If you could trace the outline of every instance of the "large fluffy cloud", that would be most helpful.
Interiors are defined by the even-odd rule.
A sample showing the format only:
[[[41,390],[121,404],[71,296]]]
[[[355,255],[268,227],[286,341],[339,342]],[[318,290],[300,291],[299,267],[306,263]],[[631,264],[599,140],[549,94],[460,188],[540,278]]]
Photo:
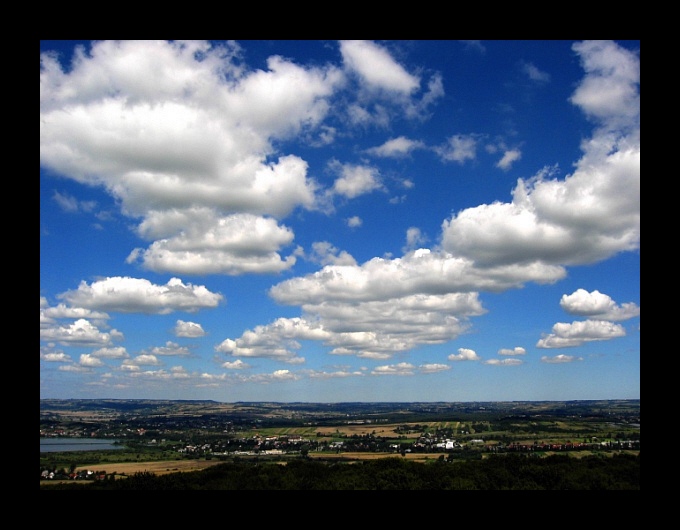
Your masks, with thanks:
[[[551,333],[542,338],[537,342],[536,347],[541,348],[559,348],[580,346],[587,342],[607,340],[625,336],[625,330],[621,325],[606,321],[596,320],[587,320],[585,321],[577,321],[570,323],[556,323],[553,327]]]
[[[83,280],[77,289],[68,291],[58,296],[72,305],[91,309],[131,313],[167,314],[176,311],[196,312],[201,309],[217,307],[224,299],[223,295],[209,291],[205,286],[196,286],[192,284],[184,284],[179,278],[172,278],[164,285],[156,285],[144,279],[125,277],[110,277],[87,284]]]
[[[326,302],[387,300],[417,294],[444,295],[452,293],[464,293],[476,291],[490,291],[497,292],[518,287],[527,282],[550,283],[563,278],[565,274],[563,267],[536,262],[525,264],[508,264],[486,269],[479,269],[468,259],[457,257],[449,253],[418,249],[396,259],[374,258],[360,265],[329,265],[314,273],[281,282],[270,289],[271,296],[279,302],[292,305],[313,304]]]
[[[231,42],[217,47],[206,42],[124,41],[94,42],[88,54],[79,47],[70,68],[64,68],[55,55],[42,54],[40,77],[40,166],[88,185],[102,186],[119,201],[123,212],[151,225],[164,215],[183,217],[183,224],[145,251],[135,253],[149,269],[193,273],[240,274],[246,272],[277,272],[291,266],[294,260],[282,260],[276,251],[293,237],[287,228],[269,229],[270,242],[259,241],[258,251],[245,255],[226,243],[217,248],[206,239],[197,241],[194,250],[178,250],[210,214],[214,230],[237,214],[282,218],[298,207],[316,209],[318,185],[307,174],[307,163],[296,155],[277,155],[272,143],[318,125],[330,109],[327,100],[344,77],[341,71],[333,66],[305,68],[275,56],[268,59],[267,70],[248,71],[241,66],[239,45]],[[243,224],[257,224],[249,216]],[[270,225],[274,222],[270,217],[262,223]],[[139,230],[152,235],[145,225]],[[197,208],[203,212],[199,219],[195,214]],[[283,243],[279,232],[286,232]]]
[[[95,347],[107,346],[111,345],[114,340],[123,340],[123,334],[117,330],[113,329],[107,332],[100,331],[97,327],[85,319],[79,319],[74,322],[64,326],[58,325],[40,329],[40,341],[55,342],[64,345],[84,347],[90,346]]]
[[[86,183],[104,185],[122,201],[125,209],[138,215],[159,208],[185,208],[198,203],[226,211],[243,211],[284,215],[297,205],[313,206],[313,183],[306,178],[306,165],[296,157],[283,157],[273,164],[266,159],[273,151],[271,139],[284,137],[320,120],[328,109],[323,98],[330,95],[341,74],[334,69],[305,69],[276,57],[270,59],[268,71],[244,72],[231,61],[239,52],[236,44],[215,48],[206,43],[192,43],[152,41],[95,42],[88,57],[81,51],[67,74],[53,56],[41,55],[41,80],[40,152],[41,164]]]
[[[640,309],[635,303],[624,303],[619,306],[608,295],[601,293],[597,290],[589,292],[584,289],[579,289],[570,295],[563,295],[560,302],[560,306],[569,314],[610,321],[618,321],[625,320],[636,317],[640,314]]]
[[[553,169],[547,168],[528,180],[519,179],[510,204],[498,202],[464,210],[442,224],[442,247],[451,253],[469,258],[482,267],[539,262],[544,264],[573,265],[589,264],[606,259],[619,252],[638,249],[640,239],[640,147],[639,124],[639,58],[609,42],[588,42],[574,45],[574,50],[579,53],[587,75],[573,94],[572,101],[596,121],[597,127],[593,136],[583,143],[583,156],[576,165],[575,171],[563,180],[552,178]]]
[[[297,261],[293,255],[283,259],[277,251],[283,246],[290,244],[294,237],[292,230],[277,223],[274,219],[248,214],[235,214],[224,217],[215,217],[211,210],[193,208],[188,210],[178,211],[150,212],[146,220],[139,225],[138,233],[147,238],[159,238],[146,249],[134,249],[128,257],[128,262],[140,261],[144,267],[159,272],[175,272],[191,274],[222,274],[237,275],[247,273],[274,273],[290,268]]]
[[[445,295],[433,295],[417,294],[392,299],[354,302],[333,301],[303,304],[304,318],[281,318],[268,325],[258,326],[253,330],[248,330],[238,339],[226,339],[216,347],[217,351],[228,355],[248,357],[269,357],[289,362],[299,360],[295,352],[301,347],[300,340],[318,340],[331,348],[329,353],[339,355],[355,355],[359,357],[377,359],[387,359],[397,352],[407,351],[423,344],[439,344],[456,338],[467,330],[469,317],[483,314],[484,310],[475,293],[450,293]]]

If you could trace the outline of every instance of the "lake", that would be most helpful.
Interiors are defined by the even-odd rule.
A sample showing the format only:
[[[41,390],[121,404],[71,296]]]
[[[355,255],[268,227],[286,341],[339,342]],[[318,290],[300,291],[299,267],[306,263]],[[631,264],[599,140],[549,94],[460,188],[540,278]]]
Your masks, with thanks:
[[[110,450],[124,449],[125,445],[115,445],[116,440],[108,439],[86,438],[68,438],[64,437],[46,438],[40,437],[40,452],[85,451]]]

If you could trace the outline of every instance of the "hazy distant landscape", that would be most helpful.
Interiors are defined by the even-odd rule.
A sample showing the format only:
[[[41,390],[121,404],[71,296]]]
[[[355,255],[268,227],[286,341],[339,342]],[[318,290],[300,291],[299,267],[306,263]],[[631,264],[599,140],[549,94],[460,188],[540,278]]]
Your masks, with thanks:
[[[179,473],[207,473],[208,468],[222,469],[230,463],[230,473],[245,473],[243,466],[270,464],[301,465],[333,465],[391,459],[403,460],[410,464],[490,465],[487,460],[505,459],[504,463],[515,465],[516,457],[544,460],[540,465],[584,466],[574,461],[596,459],[599,466],[620,466],[622,461],[638,473],[631,485],[629,467],[625,484],[614,478],[612,489],[639,489],[640,425],[640,400],[567,401],[559,402],[392,403],[221,403],[213,401],[117,400],[77,400],[40,400],[40,438],[57,437],[112,439],[125,446],[112,451],[41,452],[41,487],[95,486],[121,479],[130,480],[129,487],[144,477],[147,483],[159,477]],[[609,489],[601,485],[592,488],[592,482],[582,482],[583,489]],[[193,474],[199,486],[211,489],[207,482]],[[529,489],[544,489],[541,483],[525,483]],[[288,477],[283,489],[300,484]],[[466,487],[476,490],[479,483],[471,478]],[[337,484],[322,489],[346,489]]]

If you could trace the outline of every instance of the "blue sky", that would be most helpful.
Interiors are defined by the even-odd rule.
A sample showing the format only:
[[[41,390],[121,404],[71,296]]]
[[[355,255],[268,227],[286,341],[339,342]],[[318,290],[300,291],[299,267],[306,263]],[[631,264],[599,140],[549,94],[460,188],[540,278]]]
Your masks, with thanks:
[[[640,41],[279,41],[40,41],[40,398],[212,399],[219,401],[494,401],[640,398]]]

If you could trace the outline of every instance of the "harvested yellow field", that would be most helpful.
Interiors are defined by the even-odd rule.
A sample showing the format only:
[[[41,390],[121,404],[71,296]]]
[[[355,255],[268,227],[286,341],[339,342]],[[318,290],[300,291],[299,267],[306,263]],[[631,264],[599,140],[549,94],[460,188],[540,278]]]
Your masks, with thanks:
[[[129,476],[138,472],[148,472],[158,475],[180,472],[198,471],[222,463],[220,460],[172,460],[168,461],[158,461],[127,463],[103,463],[96,466],[77,466],[76,471],[86,470],[99,471],[104,471],[109,474],[125,475]],[[443,453],[406,453],[404,457],[397,453],[342,452],[336,454],[328,452],[316,453],[312,452],[308,456],[315,459],[362,460],[370,460],[389,457],[402,458],[419,461],[435,460],[441,457]]]
[[[76,468],[76,471],[86,470],[99,471],[104,471],[108,474],[115,473],[119,475],[124,474],[129,476],[135,473],[146,471],[157,475],[161,475],[169,473],[193,471],[201,470],[222,463],[218,460],[172,460],[170,461],[160,461],[125,463],[107,463],[99,464],[95,467],[89,466],[81,466]]]

